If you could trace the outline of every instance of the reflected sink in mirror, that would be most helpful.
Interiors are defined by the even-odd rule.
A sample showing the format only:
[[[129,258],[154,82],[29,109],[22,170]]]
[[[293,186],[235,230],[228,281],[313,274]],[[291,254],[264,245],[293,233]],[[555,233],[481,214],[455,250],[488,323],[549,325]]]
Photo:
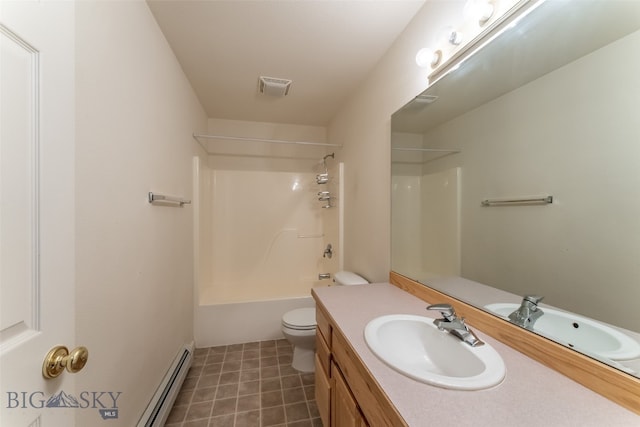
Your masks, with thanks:
[[[434,319],[415,315],[397,314],[382,316],[371,320],[365,328],[365,340],[373,353],[385,363],[397,371],[417,381],[444,388],[463,390],[480,390],[500,384],[505,375],[506,369],[501,356],[488,344],[476,347],[472,347],[446,332],[440,331],[433,323]]]
[[[533,327],[533,331],[564,345],[584,352],[589,355],[612,360],[628,360],[640,357],[640,343],[616,329],[594,320],[571,313],[557,310],[547,307],[540,307],[544,314],[537,319]],[[508,320],[509,314],[518,309],[520,304],[506,303],[495,303],[484,306],[490,311]]]

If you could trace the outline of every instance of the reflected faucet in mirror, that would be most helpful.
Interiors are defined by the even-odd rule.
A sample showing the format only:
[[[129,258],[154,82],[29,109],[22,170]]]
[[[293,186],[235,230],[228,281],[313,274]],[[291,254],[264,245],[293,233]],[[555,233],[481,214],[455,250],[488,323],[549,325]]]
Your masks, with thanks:
[[[519,308],[513,312],[508,317],[509,321],[521,327],[532,330],[537,319],[541,317],[544,313],[537,305],[544,297],[543,296],[525,295]]]

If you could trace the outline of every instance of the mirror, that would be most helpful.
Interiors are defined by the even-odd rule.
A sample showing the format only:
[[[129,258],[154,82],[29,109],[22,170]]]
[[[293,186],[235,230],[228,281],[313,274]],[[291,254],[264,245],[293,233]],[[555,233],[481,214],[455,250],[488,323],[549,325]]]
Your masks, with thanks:
[[[392,116],[392,270],[484,309],[491,303],[516,303],[516,309],[524,295],[543,295],[542,310],[547,305],[596,320],[640,341],[640,119],[640,1],[544,1],[512,27],[503,32]],[[637,376],[640,371],[640,353],[611,360],[584,348],[583,352]]]

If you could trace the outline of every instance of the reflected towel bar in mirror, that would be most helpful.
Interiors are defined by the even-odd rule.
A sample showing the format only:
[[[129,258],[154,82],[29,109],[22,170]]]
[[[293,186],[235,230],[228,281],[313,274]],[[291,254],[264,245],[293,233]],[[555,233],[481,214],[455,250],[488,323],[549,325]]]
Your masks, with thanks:
[[[408,147],[393,147],[390,149],[398,151],[409,151],[430,152],[435,152],[450,153],[454,154],[462,152],[460,150],[450,149],[440,149],[430,148]]]
[[[283,140],[263,138],[240,137],[234,136],[199,134],[195,133],[191,136],[200,143],[200,139],[229,140],[247,142],[259,142],[277,144],[283,144],[302,145],[326,147],[342,147],[342,144],[323,143],[319,142],[303,141]]]
[[[500,199],[486,199],[481,202],[481,205],[484,207],[494,206],[515,205],[524,205],[545,204],[549,204],[553,203],[553,196],[542,196],[540,197],[528,197],[522,198]]]

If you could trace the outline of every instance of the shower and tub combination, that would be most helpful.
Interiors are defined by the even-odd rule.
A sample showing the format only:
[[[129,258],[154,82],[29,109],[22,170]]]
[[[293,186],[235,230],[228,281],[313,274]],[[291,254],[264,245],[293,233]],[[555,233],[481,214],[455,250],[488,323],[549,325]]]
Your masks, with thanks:
[[[283,338],[282,322],[284,314],[297,309],[315,307],[309,292],[312,287],[329,285],[333,281],[324,279],[342,267],[342,208],[341,204],[343,164],[327,165],[327,158],[335,159],[335,153],[321,152],[336,144],[313,143],[300,146],[271,144],[271,140],[261,139],[251,148],[238,148],[237,138],[209,145],[202,134],[196,137],[208,152],[207,161],[194,157],[194,253],[195,257],[194,332],[197,347],[203,347]]]

